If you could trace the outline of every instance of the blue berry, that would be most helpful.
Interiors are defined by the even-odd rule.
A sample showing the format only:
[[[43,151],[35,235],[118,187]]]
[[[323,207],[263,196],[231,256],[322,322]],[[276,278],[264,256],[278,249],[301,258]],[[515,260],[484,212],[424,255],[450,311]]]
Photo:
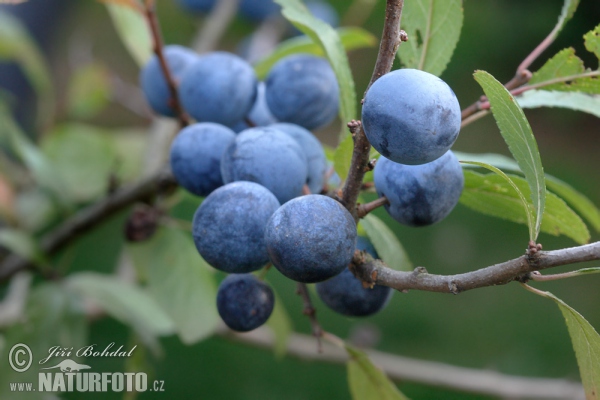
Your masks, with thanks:
[[[192,233],[196,248],[205,261],[215,268],[228,273],[245,273],[257,270],[263,266],[269,261],[264,238],[264,233],[267,222],[271,216],[279,206],[279,202],[272,193],[262,186],[252,182],[241,181],[228,184],[213,191],[201,204],[194,215]]]
[[[223,185],[220,169],[221,158],[226,148],[235,138],[235,133],[225,126],[213,123],[199,123],[188,126],[181,131],[174,140],[171,146],[170,157],[171,168],[179,184],[190,192],[199,196],[206,196],[219,187]]]
[[[253,69],[248,63],[236,55],[225,52],[213,52],[202,56],[188,67],[181,80],[180,89],[180,95],[182,103],[187,112],[199,122],[216,122],[230,127],[241,121],[248,113],[255,101],[257,90],[257,79]]]
[[[273,128],[278,129],[287,134],[296,140],[306,155],[308,166],[308,177],[306,182],[312,194],[317,194],[321,192],[323,188],[325,176],[327,168],[327,160],[322,146],[318,139],[309,131],[299,125],[287,123],[277,123],[269,126]]]
[[[171,105],[173,101],[159,61],[157,56],[153,56],[149,61],[142,69],[140,75],[140,86],[148,102],[154,111],[164,116],[175,117],[175,112]],[[169,45],[164,47],[163,53],[172,75],[176,82],[179,82],[187,69],[199,56],[190,49],[177,45]]]
[[[224,322],[230,329],[241,332],[246,332],[257,328],[264,324],[268,319],[273,311],[275,299],[272,289],[265,283],[259,280],[254,276],[250,274],[235,274],[229,276],[222,281],[219,287],[217,295],[217,307],[219,314]]]
[[[273,215],[268,222],[265,233],[265,239],[270,259],[274,265],[282,274],[295,281],[309,283],[324,281],[342,272],[351,262],[354,252],[357,234],[354,220],[348,211],[338,202],[329,197],[321,195],[306,195],[292,200],[280,207]]]
[[[459,201],[464,184],[464,178],[461,166],[453,152],[449,151],[441,157],[430,163],[418,165],[405,165],[393,162],[382,156],[378,160],[374,172],[374,183],[379,196],[386,196],[389,202],[385,207],[388,213],[397,221],[403,224],[416,227],[430,225],[440,221],[448,215]]]
[[[221,161],[221,171],[224,182],[226,183],[242,180],[259,183],[271,191],[282,204],[289,200],[302,194],[302,190],[307,178],[307,164],[305,154],[295,140],[279,130],[268,127],[255,127],[241,132],[226,150]]]
[[[303,54],[296,54],[284,58],[277,62],[270,71],[266,80],[266,99],[268,107],[275,118],[281,122],[291,122],[310,130],[323,127],[330,123],[337,115],[339,107],[339,90],[337,80],[334,72],[327,60],[315,56]]]
[[[461,126],[461,110],[457,99],[453,91],[443,80],[429,73],[412,69],[401,69],[390,72],[378,79],[367,91],[362,110],[362,121],[365,133],[373,147],[388,159],[402,164],[413,165],[428,163],[444,155],[456,140]]]

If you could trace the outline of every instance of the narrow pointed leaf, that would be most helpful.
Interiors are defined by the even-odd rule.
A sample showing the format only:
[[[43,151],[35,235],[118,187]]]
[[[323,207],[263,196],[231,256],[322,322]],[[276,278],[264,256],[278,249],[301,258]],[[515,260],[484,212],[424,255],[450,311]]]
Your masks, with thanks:
[[[350,359],[347,364],[348,379],[351,395],[354,400],[409,400],[403,393],[402,394],[393,382],[391,382],[384,372],[372,364],[367,355],[361,351],[346,344],[346,349],[350,357]]]
[[[356,95],[354,82],[347,56],[344,50],[341,39],[335,29],[323,21],[313,16],[303,3],[299,0],[274,0],[282,6],[282,14],[288,20],[297,28],[308,36],[322,47],[336,75],[340,91],[340,106],[339,115],[343,125],[340,135],[340,140],[348,135],[345,124],[351,120],[356,118]]]
[[[546,185],[548,190],[561,198],[591,225],[595,230],[600,232],[600,211],[591,200],[571,186],[567,183],[551,175],[546,175]],[[498,168],[517,172],[521,172],[517,163],[512,158],[501,155],[489,153],[483,154],[475,154],[458,152],[454,152],[460,161],[467,160],[471,160],[490,164]],[[463,163],[462,167],[471,167]]]
[[[556,107],[569,109],[588,113],[600,118],[600,95],[596,94],[589,94],[581,92],[554,91],[538,90],[529,90],[516,98],[522,108]]]
[[[125,5],[114,3],[106,3],[106,6],[115,28],[121,40],[133,58],[140,67],[146,64],[152,54],[152,41],[150,31],[146,20],[143,15],[134,9]]]
[[[529,230],[530,238],[534,236],[533,232],[534,226],[533,218],[534,218],[529,206],[529,203],[517,185],[513,181],[510,177],[509,177],[503,172],[497,168],[491,165],[485,163],[474,161],[461,161],[461,163],[469,164],[478,166],[489,170],[493,172],[497,175],[504,179],[504,181],[510,185],[518,196],[522,204],[525,213],[527,218],[527,223]]]
[[[372,214],[367,214],[360,222],[360,224],[373,244],[380,258],[392,269],[402,271],[411,271],[413,267],[408,255],[402,245],[393,232],[384,222]]]
[[[424,70],[438,76],[444,71],[451,58],[459,38],[463,20],[463,9],[461,0],[411,0],[404,3],[401,27],[407,32],[409,41],[400,45],[398,55],[404,67]]]
[[[491,110],[503,137],[526,179],[531,189],[531,197],[535,213],[534,235],[530,239],[535,241],[539,233],[544,212],[546,193],[544,174],[538,147],[530,126],[523,112],[507,89],[491,75],[484,71],[476,71],[475,78],[482,87],[491,104]]]
[[[308,37],[306,36],[298,36],[286,40],[280,43],[271,54],[257,63],[254,67],[259,79],[264,79],[273,65],[282,58],[297,53],[306,53],[320,56],[324,56],[323,48]],[[364,29],[357,27],[345,27],[336,29],[345,50],[350,51],[356,49],[375,46],[377,43],[376,37]]]
[[[483,214],[489,215],[527,225],[527,217],[524,211],[521,199],[512,186],[502,177],[490,174],[484,175],[468,170],[464,170],[465,186],[459,202]],[[553,236],[564,235],[569,237],[580,244],[588,243],[590,236],[589,231],[579,216],[559,197],[549,192],[547,198],[547,203],[544,214],[544,219],[540,230]],[[513,175],[507,175],[523,194],[527,198],[530,194],[530,189],[527,183],[523,178]],[[532,204],[528,203],[529,208],[533,210]]]
[[[581,377],[587,400],[600,400],[600,336],[594,328],[582,315],[551,293],[534,289],[530,291],[553,300],[557,304],[563,315],[569,332],[578,363]]]

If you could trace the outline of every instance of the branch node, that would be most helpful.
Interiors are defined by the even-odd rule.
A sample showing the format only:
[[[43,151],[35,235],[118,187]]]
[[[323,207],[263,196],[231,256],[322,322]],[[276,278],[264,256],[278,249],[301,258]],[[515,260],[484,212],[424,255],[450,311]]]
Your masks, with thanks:
[[[399,33],[399,41],[402,42],[407,42],[409,39],[408,35],[405,30],[400,30]]]
[[[460,290],[456,282],[452,280],[453,281],[449,281],[448,286],[450,293],[455,294],[455,295],[460,293]]]
[[[428,273],[426,268],[421,266],[417,266],[413,271],[413,275],[416,276],[423,274],[424,274]]]

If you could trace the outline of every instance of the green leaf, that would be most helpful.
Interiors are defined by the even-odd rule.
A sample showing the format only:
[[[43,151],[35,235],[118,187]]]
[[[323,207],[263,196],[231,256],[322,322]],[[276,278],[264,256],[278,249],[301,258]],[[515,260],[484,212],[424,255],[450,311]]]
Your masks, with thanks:
[[[353,399],[358,400],[409,400],[406,396],[400,392],[396,386],[380,369],[373,365],[366,354],[359,350],[348,345],[344,346],[350,357],[347,366],[349,388]]]
[[[69,84],[68,93],[68,112],[71,117],[84,119],[93,117],[101,111],[108,105],[111,95],[111,86],[109,72],[103,65],[96,63],[92,63],[76,70]]]
[[[546,175],[546,183],[547,189],[560,197],[592,225],[598,231],[600,231],[600,210],[585,196],[565,182],[551,175]],[[467,160],[472,160],[486,163],[502,169],[521,172],[519,167],[513,159],[499,154],[471,154],[458,152],[454,152],[460,161]],[[469,167],[469,164],[462,164],[463,167]]]
[[[475,161],[462,161],[462,163],[470,164],[478,166],[489,170],[493,172],[497,175],[503,178],[505,182],[509,184],[514,190],[522,204],[527,218],[527,223],[529,230],[530,238],[534,236],[533,231],[533,214],[529,207],[529,203],[517,185],[503,172],[497,168],[493,166],[488,164]]]
[[[266,57],[260,61],[254,66],[256,74],[260,79],[264,79],[274,64],[281,59],[292,54],[301,53],[313,54],[319,56],[324,56],[323,48],[306,36],[298,36],[286,40],[282,42]],[[377,43],[376,37],[364,29],[357,27],[344,27],[336,29],[341,41],[342,45],[346,51],[375,46]]]
[[[408,0],[404,4],[401,27],[407,32],[409,41],[400,45],[398,55],[404,67],[424,70],[438,76],[442,74],[451,58],[458,41],[463,22],[463,9],[461,0]]]
[[[340,179],[343,183],[345,181],[348,175],[351,164],[351,161],[354,148],[354,141],[351,135],[347,135],[341,142],[335,151],[334,156],[334,168]]]
[[[214,333],[220,321],[215,304],[217,292],[215,279],[211,270],[198,253],[189,234],[172,228],[160,228],[150,240],[140,243],[132,244],[128,246],[129,253],[132,257],[136,266],[147,279],[149,293],[152,297],[169,316],[173,321],[180,338],[184,344],[192,344],[209,336]]]
[[[570,47],[560,51],[546,62],[540,69],[533,74],[529,82],[531,85],[540,83],[562,77],[575,75],[583,73],[585,69],[583,62],[580,58],[576,56],[574,48]],[[544,90],[552,90],[554,86],[546,86]],[[561,87],[562,83],[555,86]]]
[[[45,136],[41,144],[43,153],[53,164],[56,176],[64,182],[66,193],[69,199],[79,202],[87,201],[98,197],[106,193],[110,179],[110,175],[116,167],[116,151],[112,142],[107,133],[100,129],[89,125],[74,123],[57,127]]]
[[[565,0],[557,24],[553,30],[551,34],[557,35],[562,30],[565,25],[573,16],[579,4],[579,0]]]
[[[293,330],[292,322],[287,312],[281,299],[275,290],[273,290],[275,297],[275,305],[273,311],[266,324],[274,334],[275,342],[274,350],[276,358],[281,358],[286,355],[288,340]]]
[[[7,12],[0,10],[0,60],[14,61],[20,66],[32,86],[38,97],[38,126],[45,126],[53,116],[55,103],[54,98],[55,98],[52,78],[47,63],[32,37],[29,34],[27,30],[17,18]]]
[[[313,16],[303,3],[299,0],[276,0],[274,1],[282,6],[282,14],[288,20],[297,28],[308,36],[322,47],[336,75],[340,91],[340,106],[339,115],[343,125],[340,135],[340,140],[348,135],[346,123],[356,118],[357,113],[356,108],[356,95],[354,82],[347,56],[338,33],[329,25],[323,21]]]
[[[7,145],[27,167],[38,184],[43,188],[47,190],[58,200],[63,204],[67,203],[64,183],[58,175],[55,167],[50,161],[31,141],[16,123],[4,104],[0,101],[0,119],[2,122],[0,125],[0,139],[5,140]]]
[[[589,94],[580,92],[552,91],[540,90],[530,90],[515,98],[522,108],[556,107],[572,109],[572,110],[585,112],[600,118],[600,95]]]
[[[412,264],[404,248],[391,229],[381,220],[373,214],[367,214],[360,222],[360,224],[373,244],[380,258],[392,269],[402,271],[409,271],[413,269]]]
[[[468,170],[464,170],[465,186],[460,199],[461,203],[481,213],[523,224],[527,224],[527,217],[523,209],[521,200],[513,187],[500,176],[488,174],[484,175]],[[581,244],[588,242],[590,236],[586,226],[577,214],[561,199],[552,193],[548,193],[546,206],[541,231],[555,236],[564,235]],[[513,175],[507,175],[523,194],[526,197],[530,195],[530,189],[527,183],[523,178]],[[528,207],[533,208],[530,202]]]
[[[565,319],[577,359],[581,377],[587,400],[600,400],[600,336],[594,328],[582,315],[555,296],[549,292],[542,291],[528,287],[530,291],[547,298],[551,299],[556,302]]]
[[[531,197],[536,215],[533,236],[529,238],[535,241],[539,233],[545,206],[546,191],[544,173],[537,144],[529,124],[523,112],[507,89],[491,75],[484,71],[477,71],[474,75],[476,80],[482,87],[491,104],[491,110],[503,137],[526,179],[531,189]]]
[[[147,22],[143,15],[130,7],[113,3],[105,3],[106,6],[115,28],[124,45],[128,50],[130,54],[140,67],[145,65],[152,56],[152,43],[151,34],[149,30]]]
[[[579,91],[590,94],[600,94],[600,81],[597,77],[591,76],[582,76],[582,74],[591,73],[585,69],[583,62],[580,58],[576,56],[574,48],[567,48],[560,51],[543,65],[538,71],[533,74],[529,84],[532,85],[538,85],[540,90],[557,91]],[[553,82],[555,83],[545,84],[548,82]]]
[[[7,399],[48,400],[48,394],[39,392],[29,393],[25,396],[17,396],[10,392],[9,382],[37,382],[40,367],[46,367],[51,361],[39,366],[38,362],[49,355],[49,349],[54,346],[78,349],[90,344],[88,340],[88,322],[84,312],[80,298],[66,290],[62,284],[56,283],[41,283],[33,288],[30,293],[20,322],[3,331],[3,344],[0,348],[0,357],[4,363],[0,377],[0,398]],[[27,371],[20,373],[9,367],[8,360],[8,354],[13,345],[19,343],[24,343],[30,348],[33,358],[31,367]]]
[[[584,42],[586,49],[590,52],[594,53],[600,61],[600,24],[593,29],[593,30],[589,32],[584,35]]]
[[[555,194],[559,196],[564,200],[593,226],[595,230],[600,232],[600,210],[585,196],[563,181],[551,176],[546,176],[546,184],[548,189]]]
[[[170,334],[174,331],[173,322],[151,296],[140,287],[112,276],[91,272],[83,272],[70,275],[67,279],[67,287],[71,290],[92,301],[108,314],[123,323],[133,328],[140,337],[151,349],[158,350],[159,345],[155,337]]]
[[[14,253],[25,259],[33,261],[40,264],[45,262],[44,256],[32,236],[25,232],[9,228],[0,228],[0,245],[5,247]]]

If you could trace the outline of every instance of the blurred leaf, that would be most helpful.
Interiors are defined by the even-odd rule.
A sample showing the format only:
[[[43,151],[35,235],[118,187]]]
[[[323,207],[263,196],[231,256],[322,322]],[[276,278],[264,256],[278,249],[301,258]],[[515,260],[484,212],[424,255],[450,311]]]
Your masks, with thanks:
[[[39,185],[45,189],[49,190],[63,205],[67,203],[66,195],[64,191],[65,187],[61,179],[58,175],[55,167],[45,155],[35,146],[15,122],[4,104],[0,102],[0,134],[0,140],[8,142],[6,143],[17,156],[27,167]]]
[[[529,83],[531,85],[543,85],[539,89],[550,91],[579,91],[590,94],[600,94],[600,80],[596,77],[578,77],[586,72],[583,62],[580,58],[576,56],[574,48],[567,48],[560,51],[543,65],[538,71],[534,73]],[[568,81],[545,85],[544,82],[552,81],[560,78],[569,78]]]
[[[600,231],[600,210],[585,196],[567,183],[551,175],[546,175],[546,183],[547,189],[560,197],[592,225],[598,231]],[[487,154],[473,154],[457,152],[453,151],[460,160],[472,160],[486,163],[502,169],[521,172],[516,162],[512,159],[502,155],[489,153]],[[463,167],[469,167],[469,164],[462,164]]]
[[[143,171],[144,159],[147,153],[148,143],[148,137],[144,129],[127,129],[125,130],[112,131],[111,134],[116,152],[116,167],[114,172],[118,178],[120,182],[128,182],[133,181],[140,177]]]
[[[44,263],[44,257],[37,244],[31,236],[25,232],[9,228],[0,228],[0,245],[5,247],[12,252],[27,260],[31,260],[37,263]]]
[[[26,27],[22,25],[21,20],[6,12],[0,9],[0,60],[13,61],[19,65],[32,86],[38,97],[38,126],[45,126],[52,118],[54,111],[54,92],[51,75],[47,63],[32,37],[29,34]]]
[[[116,168],[116,152],[112,142],[106,132],[93,126],[77,123],[73,123],[57,127],[45,136],[41,144],[42,150],[47,158],[52,161],[57,176],[64,182],[66,193],[70,199],[80,202],[87,201],[99,197],[107,191],[110,173]]]
[[[64,289],[64,285],[56,283],[41,283],[33,288],[27,301],[21,322],[5,330],[4,342],[6,346],[0,346],[0,356],[4,363],[0,377],[0,399],[11,399],[20,398],[30,400],[48,400],[47,393],[36,392],[16,397],[10,390],[9,382],[37,382],[40,365],[38,361],[48,356],[49,349],[54,346],[78,349],[88,344],[88,323],[81,305],[81,299]],[[12,346],[18,343],[24,343],[30,348],[33,356],[32,366],[26,372],[18,373],[8,366],[8,353]]]
[[[350,358],[347,365],[349,387],[353,400],[409,400],[406,396],[402,394],[393,382],[391,382],[384,372],[372,364],[367,355],[361,351],[348,345],[345,346]]]
[[[579,313],[551,293],[530,288],[532,292],[555,301],[562,313],[565,319],[578,362],[581,377],[587,400],[600,400],[600,336],[591,324]]]
[[[174,329],[173,323],[151,296],[138,286],[123,281],[115,277],[91,272],[81,272],[70,275],[67,279],[68,288],[86,298],[90,299],[109,315],[134,329],[147,346],[157,352],[159,348],[156,336],[171,334]]]
[[[93,63],[82,67],[76,70],[69,84],[68,93],[68,112],[71,117],[83,119],[93,117],[101,111],[108,105],[111,94],[111,86],[109,74],[106,68],[102,64]]]
[[[16,204],[16,212],[19,225],[24,229],[30,232],[36,232],[45,227],[56,215],[58,210],[46,192],[38,188],[31,189],[22,191],[18,194]]]
[[[138,269],[142,271],[147,280],[149,293],[152,297],[175,323],[175,327],[182,342],[186,344],[192,344],[209,336],[214,333],[220,321],[216,306],[217,289],[215,279],[211,270],[197,252],[190,235],[172,228],[160,228],[150,240],[141,243],[129,244],[128,249]]]
[[[292,54],[301,53],[305,53],[324,56],[324,49],[307,36],[298,36],[286,40],[280,43],[268,56],[257,63],[254,67],[257,75],[260,79],[264,79],[274,64],[281,59]],[[377,43],[376,37],[369,32],[359,27],[346,27],[336,29],[341,41],[342,45],[347,52],[356,49],[375,46]]]
[[[529,206],[529,203],[517,185],[503,172],[497,168],[489,164],[475,161],[461,161],[462,163],[475,165],[489,170],[493,172],[504,179],[504,181],[510,185],[518,196],[520,200],[527,218],[527,223],[529,230],[530,238],[534,237],[533,230],[533,213]]]
[[[572,207],[594,227],[594,229],[600,232],[600,210],[585,196],[563,181],[551,176],[546,176],[546,182],[547,186],[550,191],[559,196],[564,200]]]
[[[600,24],[593,29],[593,30],[589,32],[584,35],[584,42],[586,49],[590,52],[594,53],[600,61]]]
[[[402,64],[406,68],[413,68],[422,70],[438,76],[442,74],[451,58],[458,41],[463,22],[462,0],[406,0],[403,10],[401,27],[408,33],[408,42],[402,43],[399,48],[398,55]]]
[[[274,335],[275,341],[274,351],[277,358],[282,358],[287,353],[287,345],[290,334],[293,333],[293,329],[292,322],[287,312],[283,303],[275,290],[273,289],[275,297],[275,305],[273,311],[266,324],[271,330]]]
[[[522,108],[557,107],[570,109],[585,112],[600,117],[600,95],[596,95],[579,92],[549,91],[543,90],[530,90],[515,98]]]
[[[373,244],[380,258],[392,269],[402,271],[409,271],[413,269],[412,264],[404,248],[391,229],[381,220],[372,214],[367,214],[360,222],[370,240]]]
[[[137,11],[126,5],[111,3],[107,3],[106,6],[115,28],[125,46],[133,58],[140,67],[144,66],[152,56],[153,47],[152,43],[151,34],[145,17]]]
[[[484,175],[468,170],[464,170],[465,186],[460,199],[461,203],[481,213],[523,224],[527,224],[527,220],[520,198],[513,188],[501,176],[488,174]],[[546,206],[541,231],[556,236],[562,234],[569,237],[580,244],[587,243],[590,237],[589,232],[580,217],[561,199],[552,193],[548,193]],[[508,175],[526,198],[530,193],[530,189],[527,183],[523,178],[513,175]],[[528,202],[529,208],[533,206]]]
[[[354,82],[347,56],[338,33],[329,25],[325,22],[313,16],[301,0],[276,0],[274,1],[282,6],[282,13],[285,18],[291,22],[294,26],[307,35],[322,47],[336,75],[340,91],[340,106],[339,115],[343,125],[340,135],[340,141],[348,135],[348,131],[346,127],[346,123],[356,118],[356,95]]]
[[[354,141],[351,135],[347,135],[341,142],[336,149],[334,155],[334,167],[335,171],[340,178],[342,182],[345,181],[348,175],[351,164],[351,162],[354,146]]]
[[[534,229],[534,236],[529,238],[535,241],[539,233],[544,211],[546,192],[544,174],[538,147],[530,126],[523,112],[507,89],[491,75],[484,71],[476,71],[474,75],[476,80],[482,87],[491,104],[491,110],[503,137],[526,179],[531,189],[531,197],[536,215]]]

